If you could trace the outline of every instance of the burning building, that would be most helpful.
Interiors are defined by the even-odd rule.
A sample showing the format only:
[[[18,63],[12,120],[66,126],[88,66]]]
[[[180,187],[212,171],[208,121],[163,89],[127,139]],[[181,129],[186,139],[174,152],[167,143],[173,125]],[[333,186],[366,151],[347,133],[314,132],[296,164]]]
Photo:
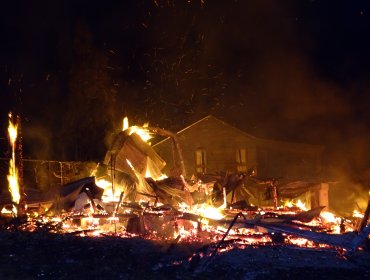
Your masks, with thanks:
[[[182,148],[185,168],[189,177],[192,175],[206,181],[218,181],[224,185],[235,185],[230,187],[231,191],[227,190],[227,193],[231,193],[228,201],[232,203],[245,199],[244,197],[253,197],[253,204],[266,205],[278,204],[273,193],[270,195],[271,184],[279,184],[279,191],[280,199],[292,199],[302,195],[307,205],[314,207],[321,205],[329,206],[328,195],[328,184],[324,182],[321,177],[322,166],[321,161],[324,146],[269,140],[256,137],[242,131],[210,115],[176,133],[176,137]],[[163,170],[169,175],[175,169],[173,165],[171,140],[167,138],[152,147],[167,163]],[[242,191],[238,191],[237,184],[245,186]],[[218,174],[210,178],[210,174]],[[260,186],[265,185],[266,191]],[[255,180],[252,178],[260,178]]]
[[[234,249],[244,249],[249,246],[285,244],[289,246],[316,248],[336,249],[351,253],[356,252],[364,246],[370,231],[367,221],[370,213],[370,203],[364,213],[352,219],[335,217],[332,213],[321,211],[327,206],[322,199],[316,204],[306,205],[299,201],[282,203],[281,198],[295,198],[308,191],[319,191],[323,189],[310,183],[293,181],[282,184],[273,178],[263,180],[247,169],[256,165],[248,165],[248,161],[237,161],[236,169],[220,178],[210,176],[206,182],[206,172],[197,172],[198,180],[193,180],[185,176],[188,149],[187,142],[180,142],[176,134],[157,128],[143,127],[138,130],[128,126],[117,134],[102,164],[104,171],[103,176],[99,176],[97,171],[90,176],[64,185],[59,189],[59,195],[50,207],[41,201],[30,205],[21,222],[3,214],[1,225],[3,229],[33,232],[41,232],[98,237],[114,236],[122,238],[141,237],[153,241],[189,244],[205,244],[205,247],[186,259],[169,263],[168,266],[184,265],[194,266],[195,272],[206,270],[216,255]],[[145,140],[140,131],[155,132],[172,138],[172,158],[167,160],[172,166],[168,177],[163,171],[167,164]],[[268,193],[272,202],[265,205],[257,199],[257,206],[251,204],[249,199],[258,197],[262,193]],[[254,163],[258,163],[256,155],[260,142],[248,136],[249,143],[255,144]],[[226,127],[223,133],[230,133],[233,137],[232,128],[222,123]],[[213,117],[206,117],[211,123],[216,124],[221,122]],[[183,154],[180,147],[182,143],[185,147]],[[242,170],[240,163],[245,163]],[[194,139],[196,145],[200,140]]]
[[[188,175],[195,174],[219,172],[246,172],[251,169],[260,177],[271,178],[277,178],[302,179],[302,176],[311,179],[319,177],[321,170],[321,158],[324,147],[315,145],[269,140],[256,137],[249,134],[224,122],[213,116],[209,115],[176,133],[177,138],[181,145],[183,152],[185,165]],[[173,168],[171,146],[171,142],[168,138],[152,146],[154,150],[168,163],[163,172],[170,173]]]

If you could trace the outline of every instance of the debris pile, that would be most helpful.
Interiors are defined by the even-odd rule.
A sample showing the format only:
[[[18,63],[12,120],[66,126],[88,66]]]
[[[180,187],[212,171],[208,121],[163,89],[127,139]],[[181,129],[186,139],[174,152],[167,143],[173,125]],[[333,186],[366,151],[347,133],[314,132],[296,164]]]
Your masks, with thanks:
[[[276,179],[261,180],[255,177],[253,172],[225,174],[208,174],[187,181],[182,175],[167,177],[161,171],[165,163],[138,134],[127,129],[118,134],[102,165],[99,165],[91,176],[66,184],[60,189],[57,198],[51,201],[42,201],[29,205],[25,215],[17,216],[11,210],[2,212],[0,229],[11,231],[44,232],[78,236],[131,238],[136,237],[163,242],[169,245],[163,250],[170,250],[175,244],[199,244],[199,249],[189,258],[177,262],[191,266],[197,271],[204,271],[217,255],[229,250],[268,245],[291,246],[298,248],[321,250],[335,250],[341,253],[353,253],[364,248],[369,237],[370,228],[367,224],[370,212],[370,202],[363,215],[350,218],[337,218],[328,212],[324,212],[325,205],[320,205],[311,209],[304,209],[304,204],[295,199],[310,188],[314,188],[315,183],[299,182],[291,182],[279,185]],[[261,192],[272,199],[273,205],[261,207],[251,204]],[[179,147],[174,139],[174,154],[181,154]],[[183,169],[179,155],[179,170]],[[280,206],[282,197],[286,202]],[[170,263],[166,265],[177,265]]]

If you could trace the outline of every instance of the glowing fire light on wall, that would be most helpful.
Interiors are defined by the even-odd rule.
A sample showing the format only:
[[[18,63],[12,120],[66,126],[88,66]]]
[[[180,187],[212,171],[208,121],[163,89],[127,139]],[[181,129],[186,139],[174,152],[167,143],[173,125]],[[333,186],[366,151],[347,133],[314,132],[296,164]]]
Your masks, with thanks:
[[[17,205],[19,204],[20,200],[20,195],[18,179],[18,172],[16,167],[15,154],[15,150],[17,135],[17,124],[12,123],[11,119],[13,115],[9,114],[9,122],[8,133],[10,142],[12,149],[12,158],[10,159],[9,168],[9,173],[7,177],[8,182],[9,186],[9,190],[12,197],[12,202]],[[15,213],[16,215],[16,211],[15,209]]]

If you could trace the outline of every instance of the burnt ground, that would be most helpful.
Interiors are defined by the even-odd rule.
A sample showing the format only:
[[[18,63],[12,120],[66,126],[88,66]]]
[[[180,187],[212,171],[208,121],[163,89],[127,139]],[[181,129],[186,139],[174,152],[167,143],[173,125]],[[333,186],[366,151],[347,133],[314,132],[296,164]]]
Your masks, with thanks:
[[[194,257],[191,262],[185,260],[195,252],[200,252],[201,244],[172,244],[167,242],[150,241],[138,238],[125,239],[114,237],[94,238],[42,233],[16,232],[0,231],[0,279],[353,279],[369,279],[370,273],[370,251],[361,251],[347,258],[342,257],[335,250],[323,250],[303,249],[286,245],[274,246],[248,247],[244,249],[236,249],[217,255],[209,261],[207,266],[204,258]]]

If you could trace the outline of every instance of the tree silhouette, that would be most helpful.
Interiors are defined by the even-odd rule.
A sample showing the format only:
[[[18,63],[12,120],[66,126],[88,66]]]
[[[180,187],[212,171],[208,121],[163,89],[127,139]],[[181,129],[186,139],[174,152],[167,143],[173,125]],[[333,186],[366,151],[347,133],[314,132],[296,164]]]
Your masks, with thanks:
[[[73,46],[73,62],[70,69],[68,103],[61,128],[61,132],[63,143],[64,156],[74,160],[84,160],[101,159],[106,149],[104,145],[104,139],[108,131],[111,131],[115,118],[115,105],[117,92],[110,74],[109,62],[109,58],[105,52],[98,49],[94,44],[92,34],[85,23],[79,23],[76,29]]]

